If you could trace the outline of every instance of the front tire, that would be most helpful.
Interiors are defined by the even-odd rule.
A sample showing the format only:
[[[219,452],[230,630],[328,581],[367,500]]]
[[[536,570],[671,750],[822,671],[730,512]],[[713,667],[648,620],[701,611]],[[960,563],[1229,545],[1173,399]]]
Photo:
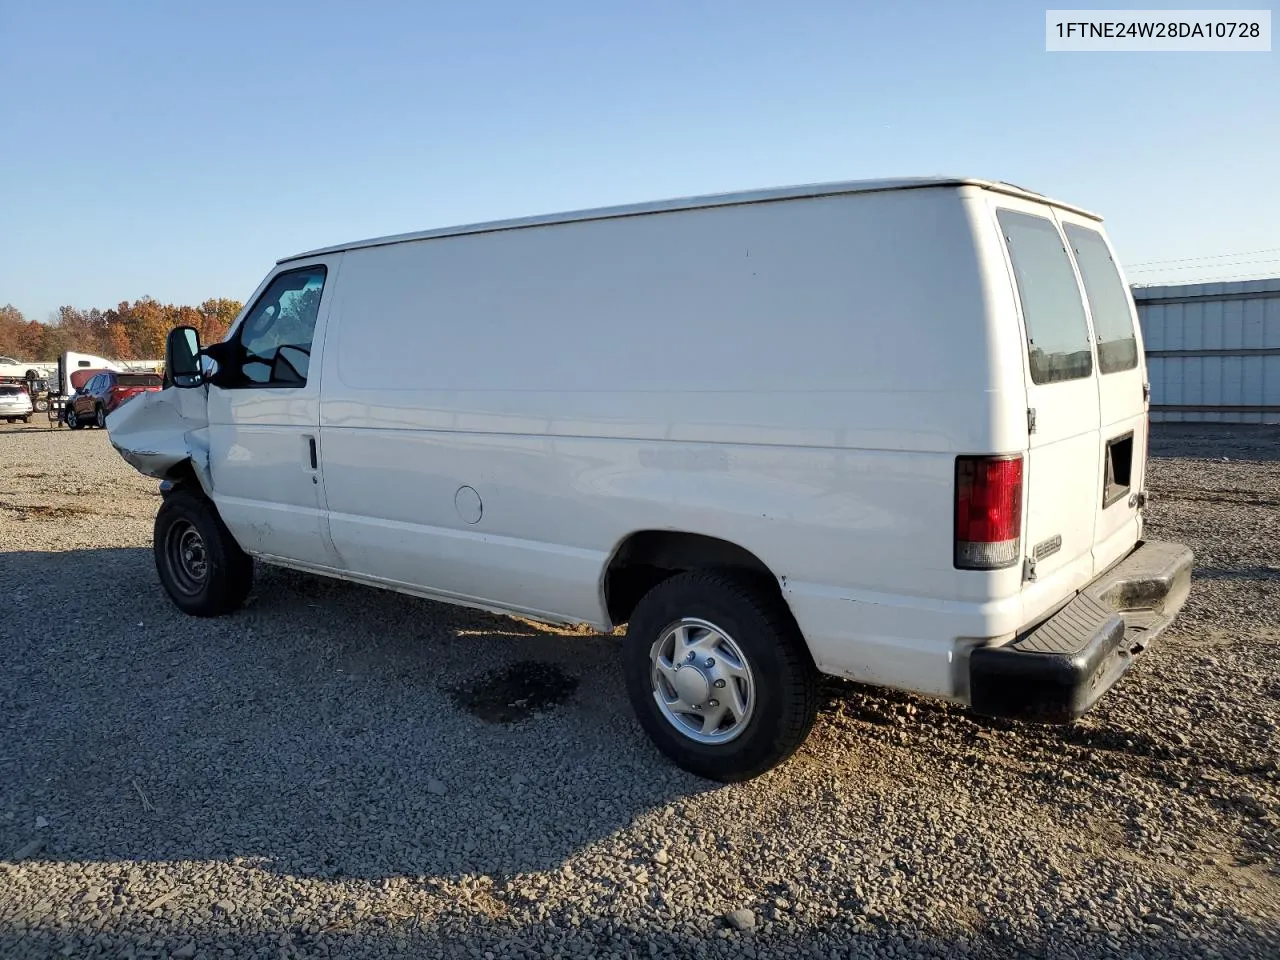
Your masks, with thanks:
[[[177,490],[164,498],[154,525],[153,548],[155,563],[160,579],[171,599],[180,610],[192,616],[215,617],[230,613],[242,606],[253,584],[253,561],[240,548],[210,502],[206,498],[188,490]]]
[[[808,736],[817,715],[817,673],[801,635],[775,584],[765,577],[718,571],[692,571],[671,577],[654,587],[639,603],[629,622],[624,647],[624,672],[629,696],[639,721],[657,747],[678,766],[698,776],[721,782],[743,781],[761,775],[789,758]]]
[[[76,413],[74,407],[68,406],[65,415],[66,424],[70,429],[75,430],[81,429],[82,426]]]
[[[97,405],[95,412],[96,426],[101,429],[106,429],[106,411],[102,405]]]

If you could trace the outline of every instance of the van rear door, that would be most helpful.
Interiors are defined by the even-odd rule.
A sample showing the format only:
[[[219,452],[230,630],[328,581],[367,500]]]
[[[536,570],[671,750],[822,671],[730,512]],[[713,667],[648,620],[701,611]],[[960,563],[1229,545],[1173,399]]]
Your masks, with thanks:
[[[1041,203],[994,194],[990,201],[1002,241],[1020,317],[1027,404],[1028,446],[1024,493],[1025,502],[1023,612],[1028,621],[1086,584],[1094,575],[1094,533],[1099,489],[1101,409],[1089,324],[1074,265],[1053,210]]]
[[[1056,212],[1081,279],[1095,341],[1096,373],[1100,415],[1098,493],[1095,497],[1094,568],[1098,574],[1124,556],[1140,537],[1140,493],[1143,489],[1148,416],[1145,364],[1136,322],[1136,309],[1100,223],[1066,211]]]

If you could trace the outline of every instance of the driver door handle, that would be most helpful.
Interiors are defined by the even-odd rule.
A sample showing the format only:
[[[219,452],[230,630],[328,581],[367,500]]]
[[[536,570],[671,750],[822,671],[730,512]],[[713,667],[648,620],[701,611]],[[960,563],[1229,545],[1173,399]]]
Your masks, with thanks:
[[[312,471],[318,469],[318,458],[316,440],[314,436],[306,436],[305,439],[307,442],[307,454],[309,462],[309,466]]]

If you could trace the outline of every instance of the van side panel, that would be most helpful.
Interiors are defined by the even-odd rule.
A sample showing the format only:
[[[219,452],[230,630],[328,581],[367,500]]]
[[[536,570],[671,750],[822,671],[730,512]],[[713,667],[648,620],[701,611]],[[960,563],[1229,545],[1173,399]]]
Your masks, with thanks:
[[[821,668],[866,680],[955,696],[955,637],[997,635],[1019,619],[1019,570],[978,575],[953,569],[953,460],[958,453],[1017,452],[1025,447],[1024,396],[1009,350],[988,322],[995,284],[980,268],[973,188],[938,188],[762,203],[436,239],[348,251],[335,294],[324,364],[321,428],[330,531],[347,572],[503,607],[606,626],[600,586],[604,565],[619,542],[638,529],[680,530],[728,539],[759,556],[777,576]]]

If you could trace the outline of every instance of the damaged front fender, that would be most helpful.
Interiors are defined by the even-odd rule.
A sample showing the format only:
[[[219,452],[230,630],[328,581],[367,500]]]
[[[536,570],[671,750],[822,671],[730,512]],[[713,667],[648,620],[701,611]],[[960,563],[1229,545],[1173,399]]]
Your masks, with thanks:
[[[107,425],[110,442],[123,459],[143,475],[163,480],[175,480],[192,471],[207,495],[212,495],[209,460],[210,456],[205,388],[181,389],[170,387],[159,391],[139,394],[123,404],[108,416]]]

